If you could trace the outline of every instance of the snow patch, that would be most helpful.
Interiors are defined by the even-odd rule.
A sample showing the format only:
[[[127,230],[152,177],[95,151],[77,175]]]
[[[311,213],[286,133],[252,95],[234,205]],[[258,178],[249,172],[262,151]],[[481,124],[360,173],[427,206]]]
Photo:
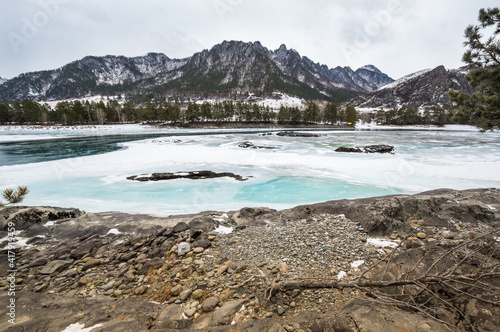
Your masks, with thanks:
[[[337,276],[337,279],[340,280],[346,277],[347,277],[347,273],[344,271],[340,271]]]
[[[98,324],[88,328],[87,327],[86,329],[84,324],[76,323],[68,326],[68,327],[61,331],[62,332],[91,332],[93,329],[98,328],[103,326],[102,324]]]
[[[358,271],[360,266],[364,264],[364,260],[358,260],[356,261],[355,261],[350,264],[352,269],[353,268],[356,271]]]
[[[420,71],[419,71],[409,75],[403,77],[378,89],[377,91],[394,88],[401,84],[409,81],[410,80],[429,72],[433,70],[434,69],[425,69]]]
[[[109,230],[106,235],[114,235],[121,234],[121,233],[118,229],[114,228],[113,228]]]
[[[398,246],[400,241],[398,240],[391,241],[391,240],[376,238],[368,238],[367,241],[370,244],[376,247],[389,247],[394,248]]]
[[[231,233],[233,232],[233,228],[229,227],[225,227],[225,226],[220,225],[213,231],[217,233],[226,235]]]

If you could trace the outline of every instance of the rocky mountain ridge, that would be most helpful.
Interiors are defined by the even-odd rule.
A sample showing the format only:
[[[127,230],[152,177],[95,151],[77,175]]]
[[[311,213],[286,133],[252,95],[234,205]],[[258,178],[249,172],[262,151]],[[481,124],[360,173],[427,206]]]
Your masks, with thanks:
[[[424,70],[411,74],[383,86],[377,90],[367,94],[359,96],[351,101],[353,105],[360,108],[377,109],[390,109],[405,106],[409,106],[422,108],[438,106],[445,109],[449,109],[452,106],[447,93],[451,89],[472,93],[473,89],[465,78],[467,71],[466,67],[454,70],[448,70],[443,66],[435,67],[437,68]]]
[[[110,55],[101,57],[91,56],[70,63],[58,69],[24,73],[5,82],[0,90],[0,100],[5,101],[28,99],[39,101],[79,98],[97,94],[112,94],[148,91],[167,94],[184,93],[262,93],[283,92],[302,97],[324,99],[346,100],[359,93],[370,92],[394,80],[370,64],[354,71],[349,67],[330,68],[315,62],[284,45],[273,51],[266,48],[259,42],[224,41],[208,50],[196,53],[192,56],[184,59],[171,59],[164,54],[154,53],[132,58]]]

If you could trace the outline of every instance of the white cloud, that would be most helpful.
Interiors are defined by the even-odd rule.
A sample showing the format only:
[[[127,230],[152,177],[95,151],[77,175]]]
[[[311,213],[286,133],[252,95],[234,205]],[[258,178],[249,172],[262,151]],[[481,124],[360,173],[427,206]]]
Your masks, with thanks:
[[[226,40],[261,41],[264,46],[274,49],[283,43],[315,61],[334,67],[338,65],[356,68],[368,64],[373,64],[395,78],[426,68],[443,64],[447,67],[461,67],[463,32],[467,24],[475,24],[479,8],[497,6],[496,1],[489,0],[479,1],[460,0],[456,1],[406,0],[343,0],[334,2],[323,0],[304,1],[294,0],[205,0],[150,0],[141,2],[126,0],[88,1],[66,0],[28,0],[24,1],[2,1],[0,5],[0,27],[3,35],[0,41],[0,77],[10,77],[29,71],[56,68],[85,56],[111,54],[131,56],[143,55],[149,52],[162,52],[173,58],[182,58]],[[47,13],[47,22],[40,21],[35,33],[25,38],[22,31],[26,24],[34,24],[37,16],[43,19],[43,13]],[[60,6],[49,16],[45,7],[56,2]],[[25,39],[13,48],[12,32]]]

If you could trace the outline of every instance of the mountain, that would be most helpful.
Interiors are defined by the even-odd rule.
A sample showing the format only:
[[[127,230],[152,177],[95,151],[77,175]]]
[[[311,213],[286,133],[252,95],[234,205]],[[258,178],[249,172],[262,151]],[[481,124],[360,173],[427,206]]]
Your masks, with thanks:
[[[7,81],[9,79],[7,79],[0,77],[0,85],[1,85]]]
[[[284,45],[273,51],[267,49],[258,42],[226,41],[185,59],[170,59],[165,54],[151,53],[141,57],[107,56],[101,57],[89,56],[66,65],[58,69],[21,74],[2,85],[0,89],[0,100],[5,101],[28,99],[39,101],[78,98],[99,94],[103,95],[150,92],[154,94],[168,95],[225,94],[229,95],[251,93],[266,94],[280,92],[308,99],[330,99],[340,101],[347,100],[361,93],[371,92],[393,80],[370,64],[355,71],[348,67],[338,67],[331,69],[300,55],[297,51],[288,48]]]
[[[402,106],[428,107],[437,106],[448,109],[451,105],[447,92],[451,89],[472,93],[472,88],[464,77],[467,73],[466,68],[461,68],[457,70],[448,70],[443,66],[439,66],[433,69],[423,70],[406,76],[391,83],[385,85],[375,91],[365,95],[361,95],[350,101],[353,105],[361,108],[386,109],[396,108]]]

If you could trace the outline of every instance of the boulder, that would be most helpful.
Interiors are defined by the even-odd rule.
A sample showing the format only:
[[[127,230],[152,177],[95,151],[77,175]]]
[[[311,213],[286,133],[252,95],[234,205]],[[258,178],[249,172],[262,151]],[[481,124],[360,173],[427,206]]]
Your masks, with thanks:
[[[246,142],[239,143],[237,146],[241,148],[254,149],[277,149],[276,147],[264,146],[257,146],[253,144],[253,143],[249,141],[244,141]]]
[[[363,152],[360,148],[356,147],[343,147],[343,146],[336,149],[335,152],[339,152],[356,153],[361,153]]]
[[[364,147],[364,152],[367,153],[392,153],[394,152],[394,148],[393,146],[385,145],[370,145]]]
[[[203,318],[196,322],[196,328],[205,328],[209,326],[213,326],[230,325],[233,320],[234,316],[242,307],[248,300],[242,299],[244,300],[236,300],[230,301],[226,303],[221,307],[210,315]],[[204,310],[202,304],[202,309]]]
[[[180,305],[171,305],[164,308],[159,315],[154,324],[154,330],[167,329],[187,329],[191,327],[192,321],[183,317],[184,311],[183,307]]]
[[[179,233],[188,230],[189,228],[188,224],[187,224],[184,222],[178,222],[173,228],[173,232],[175,233]]]
[[[264,207],[257,207],[255,208],[244,208],[233,214],[231,218],[238,226],[253,226],[270,224],[276,220],[279,214],[276,210]]]
[[[185,242],[180,242],[177,249],[177,254],[178,256],[182,256],[186,254],[191,251],[191,246],[189,243]]]
[[[42,269],[39,273],[42,274],[49,275],[54,273],[58,273],[63,271],[70,267],[73,262],[73,260],[55,260],[47,263]]]
[[[216,307],[219,302],[219,298],[215,296],[214,296],[207,298],[202,304],[202,311],[205,312],[209,312],[213,310]]]
[[[210,247],[211,247],[211,242],[210,240],[202,239],[204,240],[200,240],[193,242],[192,246],[196,248],[196,247],[200,247],[206,249]]]

